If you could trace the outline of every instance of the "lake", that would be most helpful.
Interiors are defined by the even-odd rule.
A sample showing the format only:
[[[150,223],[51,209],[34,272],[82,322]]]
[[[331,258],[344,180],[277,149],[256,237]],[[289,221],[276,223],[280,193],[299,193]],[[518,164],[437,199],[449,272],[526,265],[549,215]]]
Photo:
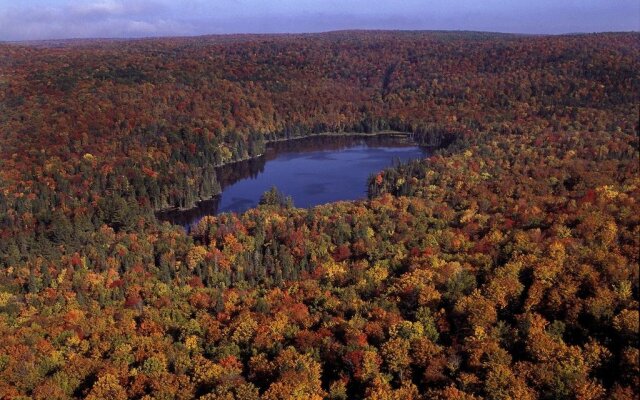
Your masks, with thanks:
[[[263,193],[274,186],[287,196],[291,196],[296,207],[310,207],[335,201],[363,199],[367,197],[367,183],[370,176],[390,166],[395,162],[423,158],[428,155],[428,150],[417,145],[407,137],[389,136],[316,136],[300,139],[270,143],[264,155],[255,159],[233,163],[217,169],[217,174],[223,193],[209,200],[199,202],[197,207],[186,210],[161,212],[157,213],[158,218],[189,228],[194,225],[204,216],[227,212],[241,213],[257,205]]]

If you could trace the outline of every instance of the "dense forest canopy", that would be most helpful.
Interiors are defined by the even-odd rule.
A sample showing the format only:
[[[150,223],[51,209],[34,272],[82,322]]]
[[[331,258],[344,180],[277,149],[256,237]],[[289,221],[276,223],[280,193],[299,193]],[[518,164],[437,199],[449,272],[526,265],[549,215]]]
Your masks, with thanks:
[[[640,393],[639,328],[640,177],[638,116],[640,33],[549,36],[530,36],[481,33],[360,31],[305,35],[243,35],[115,41],[95,40],[0,44],[0,394],[8,398],[62,399],[66,398],[347,399],[633,399]],[[241,215],[225,214],[204,218],[191,233],[156,219],[153,212],[172,207],[188,207],[219,192],[216,166],[263,154],[266,142],[326,132],[376,132],[386,130],[410,131],[420,143],[444,146],[432,157],[391,168],[371,177],[368,201],[335,203],[308,209],[295,208],[275,190],[265,195],[260,206]]]

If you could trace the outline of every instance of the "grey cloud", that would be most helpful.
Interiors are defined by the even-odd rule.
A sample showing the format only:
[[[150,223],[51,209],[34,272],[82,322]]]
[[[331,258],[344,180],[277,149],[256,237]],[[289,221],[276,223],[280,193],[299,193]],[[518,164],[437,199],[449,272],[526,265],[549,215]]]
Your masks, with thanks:
[[[150,0],[132,0],[128,1],[118,0],[104,0],[85,3],[73,4],[67,7],[66,11],[71,15],[79,17],[97,17],[130,16],[146,14],[156,14],[166,10],[166,5],[162,2]]]
[[[186,35],[193,27],[187,23],[168,18],[162,14],[167,11],[165,4],[157,1],[147,0],[119,1],[111,0],[85,3],[76,3],[64,6],[22,9],[11,9],[0,13],[0,40],[28,40],[70,38],[107,37],[134,37],[164,35]]]

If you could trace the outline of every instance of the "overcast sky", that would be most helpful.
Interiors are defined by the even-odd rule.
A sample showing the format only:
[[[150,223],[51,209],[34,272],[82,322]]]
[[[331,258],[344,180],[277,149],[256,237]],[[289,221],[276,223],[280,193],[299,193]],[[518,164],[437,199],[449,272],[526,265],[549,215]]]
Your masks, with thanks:
[[[22,40],[101,37],[134,37],[239,33],[311,32],[345,29],[403,29],[470,30],[525,33],[560,33],[640,30],[640,0],[380,0],[183,0],[0,0],[0,40]]]

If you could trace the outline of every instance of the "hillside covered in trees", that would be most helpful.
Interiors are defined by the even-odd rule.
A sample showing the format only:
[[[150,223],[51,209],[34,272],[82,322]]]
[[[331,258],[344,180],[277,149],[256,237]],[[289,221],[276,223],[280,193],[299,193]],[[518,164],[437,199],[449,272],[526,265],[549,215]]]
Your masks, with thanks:
[[[218,399],[634,399],[640,394],[639,326],[640,176],[638,116],[640,33],[533,36],[474,33],[370,31],[299,35],[248,35],[136,40],[0,43],[0,398]],[[296,209],[271,192],[259,207],[245,213],[205,217],[189,235],[182,228],[158,221],[153,212],[172,207],[186,208],[219,192],[216,166],[263,154],[266,142],[325,132],[375,132],[389,129],[414,133],[417,142],[441,146],[434,156],[385,170],[370,178],[368,201],[334,203],[309,209]]]

